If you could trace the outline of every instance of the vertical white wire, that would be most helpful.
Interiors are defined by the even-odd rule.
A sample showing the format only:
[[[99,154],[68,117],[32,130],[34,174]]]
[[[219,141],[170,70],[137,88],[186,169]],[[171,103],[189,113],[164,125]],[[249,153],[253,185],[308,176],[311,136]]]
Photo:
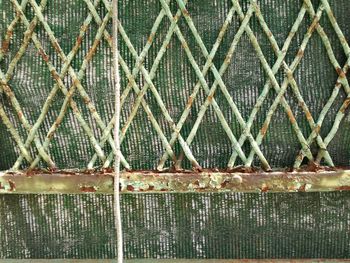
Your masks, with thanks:
[[[116,151],[114,169],[114,209],[115,225],[116,233],[117,255],[117,263],[123,263],[123,247],[122,224],[121,220],[120,197],[120,192],[119,188],[120,180],[120,140],[119,136],[120,122],[120,78],[119,71],[118,54],[119,54],[118,47],[118,0],[112,0],[113,24],[113,74],[115,93],[115,118],[114,135],[114,139]]]

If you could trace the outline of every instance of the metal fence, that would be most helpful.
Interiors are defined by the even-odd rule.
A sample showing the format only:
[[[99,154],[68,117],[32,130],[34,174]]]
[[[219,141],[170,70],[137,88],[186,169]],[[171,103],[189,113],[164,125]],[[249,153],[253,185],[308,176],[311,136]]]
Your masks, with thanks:
[[[122,111],[122,165],[129,169],[196,168],[232,168],[241,164],[249,168],[254,164],[268,170],[285,166],[297,168],[308,161],[329,165],[345,166],[349,164],[349,154],[343,150],[349,139],[348,133],[349,121],[347,114],[350,90],[348,81],[349,55],[347,16],[347,1],[278,1],[274,3],[267,1],[215,1],[201,4],[197,1],[164,1],[148,2],[122,1],[119,27],[121,52],[119,58],[123,76]],[[113,125],[110,51],[111,43],[110,27],[111,21],[110,3],[106,1],[66,1],[61,3],[11,0],[2,4],[1,39],[1,128],[3,148],[1,169],[40,168],[79,168],[110,167],[113,160]]]
[[[119,0],[119,59],[122,81],[121,109],[122,192],[154,192],[146,195],[124,195],[122,201],[125,242],[124,249],[128,258],[283,258],[322,257],[349,258],[349,212],[348,192],[326,193],[305,193],[265,195],[261,192],[301,192],[342,191],[350,189],[350,125],[349,109],[350,101],[349,71],[350,59],[349,0],[343,0]],[[0,172],[0,193],[110,193],[112,189],[112,171],[115,149],[113,140],[114,114],[114,92],[112,82],[112,21],[111,3],[107,0],[0,0]],[[0,200],[0,258],[111,258],[115,256],[111,219],[112,199],[107,195],[1,195]],[[181,195],[167,192],[195,192],[224,192]],[[260,192],[255,194],[231,193],[234,192]],[[56,239],[65,247],[57,246]]]

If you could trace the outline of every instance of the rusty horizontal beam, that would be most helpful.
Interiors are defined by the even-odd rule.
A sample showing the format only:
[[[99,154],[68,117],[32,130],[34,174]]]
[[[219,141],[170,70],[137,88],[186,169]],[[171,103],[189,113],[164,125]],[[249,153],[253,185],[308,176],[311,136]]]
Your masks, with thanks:
[[[255,172],[251,173],[207,171],[199,172],[186,171],[182,172],[158,172],[144,171],[122,172],[121,179],[121,192],[126,193],[151,192],[225,192],[229,191],[238,192],[314,192],[350,190],[350,170],[333,170],[335,171],[301,172]],[[113,193],[113,173],[109,172],[89,172],[67,171],[62,171],[58,172],[15,172],[17,173],[4,172],[0,173],[0,193],[22,193],[20,194],[41,193],[53,194],[62,193]]]
[[[350,259],[238,259],[234,260],[224,259],[190,259],[192,260],[178,259],[173,260],[171,259],[133,259],[131,260],[125,260],[125,263],[325,263],[338,262],[336,263],[345,262],[350,262]],[[117,261],[111,259],[107,260],[106,259],[102,260],[90,259],[91,260],[81,259],[56,259],[34,260],[20,260],[12,259],[10,260],[0,260],[0,263],[42,263],[46,262],[59,263],[78,263],[82,262],[93,263],[112,263]]]

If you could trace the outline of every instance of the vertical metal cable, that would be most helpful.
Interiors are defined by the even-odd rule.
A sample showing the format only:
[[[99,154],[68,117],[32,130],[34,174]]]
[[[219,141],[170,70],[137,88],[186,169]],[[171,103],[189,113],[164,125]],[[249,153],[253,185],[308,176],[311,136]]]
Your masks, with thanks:
[[[113,73],[115,93],[115,116],[114,139],[116,151],[114,168],[115,172],[114,179],[114,209],[115,225],[116,233],[117,255],[117,263],[123,263],[123,247],[122,226],[121,222],[120,199],[120,192],[119,188],[120,180],[120,140],[119,136],[120,122],[120,80],[118,58],[118,0],[112,0],[113,16]]]

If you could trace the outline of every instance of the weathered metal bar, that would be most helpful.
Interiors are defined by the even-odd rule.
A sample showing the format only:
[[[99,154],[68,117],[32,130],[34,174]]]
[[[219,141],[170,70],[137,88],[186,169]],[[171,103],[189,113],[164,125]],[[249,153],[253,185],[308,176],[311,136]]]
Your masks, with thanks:
[[[275,259],[237,259],[233,260],[227,259],[193,259],[189,260],[183,259],[132,259],[124,261],[127,263],[243,263],[300,263],[320,263],[343,262],[349,262],[349,259],[291,259],[287,260]],[[39,260],[35,259],[9,259],[7,260],[0,260],[0,263],[42,263],[46,262],[59,263],[78,263],[82,262],[95,263],[112,263],[117,261],[110,259],[99,260],[93,259],[43,259]]]
[[[349,262],[349,259],[291,259],[287,260],[275,259],[237,259],[233,260],[227,259],[193,259],[189,260],[183,259],[132,259],[124,261],[127,263],[243,263],[300,263],[320,263],[343,262]],[[95,259],[43,259],[39,260],[35,259],[9,259],[7,260],[0,260],[0,263],[42,263],[46,262],[59,263],[78,263],[82,262],[95,263],[112,263],[117,261],[110,259],[97,260]]]
[[[286,172],[255,172],[251,173],[239,172],[231,172],[209,171],[208,170],[201,172],[186,171],[180,172],[164,172],[144,171],[122,172],[121,179],[121,192],[126,193],[157,192],[226,192],[230,191],[235,192],[313,192],[336,191],[350,190],[350,170],[335,170],[329,171],[325,170],[313,172],[308,171]],[[35,194],[41,193],[50,194],[56,194],[60,193],[65,194],[94,193],[107,194],[113,192],[113,173],[108,172],[59,171],[61,172],[18,172],[14,173],[8,172],[4,172],[0,173],[0,193]]]

